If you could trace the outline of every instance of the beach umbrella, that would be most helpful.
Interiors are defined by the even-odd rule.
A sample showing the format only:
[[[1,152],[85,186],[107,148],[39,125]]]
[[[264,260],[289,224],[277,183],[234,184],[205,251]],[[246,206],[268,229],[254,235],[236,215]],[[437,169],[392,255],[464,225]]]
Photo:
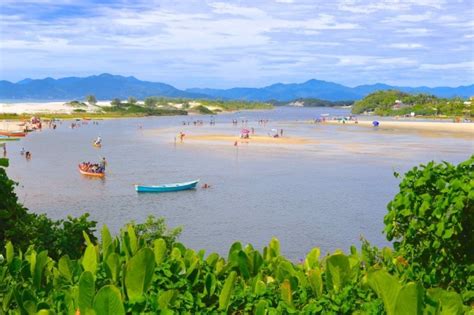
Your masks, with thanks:
[[[242,134],[246,134],[250,133],[250,130],[246,129],[242,129],[241,132]]]

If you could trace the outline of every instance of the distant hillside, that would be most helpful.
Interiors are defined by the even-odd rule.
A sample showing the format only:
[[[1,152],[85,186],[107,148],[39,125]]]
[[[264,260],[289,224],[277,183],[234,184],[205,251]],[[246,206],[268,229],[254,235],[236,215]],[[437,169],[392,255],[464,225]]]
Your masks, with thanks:
[[[168,84],[143,81],[139,80],[134,77],[127,77],[116,75],[106,74],[102,74],[97,76],[91,76],[83,78],[74,77],[70,77],[58,79],[47,78],[37,80],[25,79],[15,84],[7,81],[0,81],[0,99],[24,99],[47,100],[59,100],[82,99],[91,94],[95,95],[97,99],[108,100],[114,98],[120,98],[124,99],[131,96],[141,99],[150,96],[177,97],[189,98],[206,97],[206,96],[180,90]]]
[[[351,88],[335,83],[318,80],[313,79],[300,84],[285,84],[279,83],[261,88],[234,88],[225,90],[209,89],[189,89],[185,91],[199,93],[221,98],[249,100],[250,101],[264,101],[273,99],[279,101],[289,101],[300,98],[315,98],[333,101],[360,99],[362,96]]]
[[[268,101],[275,106],[285,106],[306,107],[325,107],[346,106],[353,105],[354,101],[331,101],[313,98],[299,98],[289,101],[282,101],[272,100]]]
[[[331,101],[339,101],[358,100],[377,90],[387,90],[394,89],[409,93],[423,93],[432,94],[441,97],[452,97],[457,96],[466,98],[474,95],[474,85],[455,87],[399,87],[383,84],[363,85],[352,88],[336,83],[312,79],[303,83],[296,83],[288,84],[278,83],[262,88],[242,88],[220,89],[194,88],[183,91],[165,83],[142,81],[135,78],[108,74],[102,74],[83,78],[72,77],[57,79],[48,78],[42,79],[25,79],[15,83],[7,81],[0,81],[0,99],[21,100],[29,99],[42,100],[60,100],[83,99],[88,95],[93,94],[100,100],[109,100],[115,98],[125,99],[131,96],[140,99],[151,96],[166,97],[172,98],[240,100],[251,101],[267,101],[272,100],[284,102],[302,98],[309,99],[317,99]]]
[[[197,88],[189,89],[185,91],[204,94],[215,97],[227,99],[237,99],[253,101],[257,100],[260,101],[274,100],[281,101],[289,101],[300,98],[314,98],[332,101],[336,101],[359,100],[371,93],[380,90],[397,90],[409,93],[423,93],[432,94],[441,97],[453,97],[457,96],[466,98],[474,95],[474,85],[455,87],[437,87],[433,88],[425,87],[404,87],[392,86],[384,84],[362,85],[353,88],[330,82],[322,81],[313,79],[300,84],[284,84],[280,83],[261,88],[250,88],[214,89],[201,89]]]

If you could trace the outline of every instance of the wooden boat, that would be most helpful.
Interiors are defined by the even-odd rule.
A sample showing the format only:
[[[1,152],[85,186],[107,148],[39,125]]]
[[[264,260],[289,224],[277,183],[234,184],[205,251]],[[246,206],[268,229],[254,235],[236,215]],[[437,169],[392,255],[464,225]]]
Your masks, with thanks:
[[[170,184],[155,186],[149,186],[135,185],[135,190],[138,192],[170,192],[186,190],[193,189],[195,188],[199,181],[200,180],[194,180],[194,181],[179,183]]]
[[[102,178],[106,175],[105,174],[104,172],[100,173],[88,172],[82,169],[81,168],[79,164],[79,172],[84,175],[89,176]]]
[[[94,142],[93,145],[94,147],[101,148],[102,144],[100,143],[98,144]]]
[[[22,131],[0,131],[0,135],[11,137],[25,137],[26,135],[26,133]]]

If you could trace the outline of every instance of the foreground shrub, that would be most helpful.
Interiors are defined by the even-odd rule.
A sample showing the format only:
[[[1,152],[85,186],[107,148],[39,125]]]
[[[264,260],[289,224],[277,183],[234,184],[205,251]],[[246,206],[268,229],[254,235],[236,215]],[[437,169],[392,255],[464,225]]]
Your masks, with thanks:
[[[218,313],[241,314],[245,313],[266,314],[351,314],[356,312],[370,314],[415,314],[423,312],[431,314],[462,314],[463,306],[459,294],[438,289],[425,289],[416,282],[402,283],[381,266],[369,266],[364,259],[365,254],[352,249],[350,256],[338,251],[321,259],[319,248],[313,249],[299,265],[293,263],[280,254],[280,244],[275,238],[261,252],[248,245],[244,247],[239,243],[232,244],[227,259],[213,253],[206,257],[203,251],[196,252],[177,242],[169,249],[163,239],[155,239],[151,246],[135,233],[134,225],[128,225],[119,238],[112,238],[106,226],[102,229],[101,245],[93,244],[86,235],[88,246],[78,260],[71,259],[66,255],[57,260],[51,259],[46,251],[36,252],[32,247],[24,254],[15,251],[11,243],[6,244],[5,260],[0,262],[0,306],[3,312],[21,313],[64,314],[103,314],[150,313],[179,314]]]
[[[414,168],[406,173],[400,185],[400,191],[388,205],[388,213],[385,217],[385,230],[388,240],[394,240],[394,247],[407,263],[405,273],[410,279],[419,280],[426,286],[440,286],[444,288],[452,288],[463,293],[465,301],[474,301],[474,155],[470,159],[456,166],[446,163],[437,163],[433,162]]]

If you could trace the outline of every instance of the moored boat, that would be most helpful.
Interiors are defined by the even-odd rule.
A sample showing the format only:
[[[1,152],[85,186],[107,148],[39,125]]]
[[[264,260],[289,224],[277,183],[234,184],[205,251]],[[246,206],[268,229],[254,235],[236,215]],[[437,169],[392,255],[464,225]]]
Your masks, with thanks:
[[[4,136],[13,137],[25,137],[26,135],[26,133],[22,131],[0,131],[0,135]]]
[[[195,188],[199,181],[199,179],[197,180],[187,182],[170,184],[162,185],[153,185],[149,186],[139,185],[135,185],[135,190],[138,192],[170,192],[186,190],[193,189]]]

